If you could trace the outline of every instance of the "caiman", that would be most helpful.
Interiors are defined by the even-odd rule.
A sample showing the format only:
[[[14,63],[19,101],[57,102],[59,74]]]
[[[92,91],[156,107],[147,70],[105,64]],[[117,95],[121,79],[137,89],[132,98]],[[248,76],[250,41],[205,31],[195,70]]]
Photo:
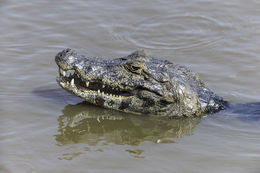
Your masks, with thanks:
[[[106,108],[145,115],[152,115],[176,117],[187,117],[202,116],[210,113],[214,113],[224,109],[228,106],[228,102],[223,100],[223,98],[217,95],[208,88],[198,75],[186,67],[166,60],[162,60],[147,56],[143,51],[137,51],[127,56],[110,60],[94,57],[87,57],[83,55],[78,55],[74,50],[67,48],[56,55],[55,60],[58,66],[58,72],[56,80],[61,87],[70,92],[82,98],[88,102]]]

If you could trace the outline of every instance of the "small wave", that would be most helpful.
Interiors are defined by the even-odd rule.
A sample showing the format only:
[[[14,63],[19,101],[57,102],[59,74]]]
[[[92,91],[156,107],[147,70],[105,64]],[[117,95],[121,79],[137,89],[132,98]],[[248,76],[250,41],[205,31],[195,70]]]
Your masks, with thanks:
[[[157,17],[152,17],[135,24],[131,26],[123,25],[119,25],[111,26],[110,33],[114,39],[119,40],[125,40],[141,48],[150,49],[170,49],[177,50],[188,49],[196,47],[206,46],[212,44],[214,44],[223,38],[222,33],[225,27],[219,22],[214,19],[208,17],[196,15],[178,15],[180,16]]]

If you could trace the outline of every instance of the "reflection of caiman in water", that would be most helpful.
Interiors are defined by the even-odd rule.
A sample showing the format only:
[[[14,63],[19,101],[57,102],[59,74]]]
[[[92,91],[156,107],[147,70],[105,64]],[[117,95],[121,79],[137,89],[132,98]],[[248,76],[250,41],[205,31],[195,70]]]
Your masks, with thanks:
[[[83,102],[76,105],[68,105],[64,108],[63,113],[58,119],[59,123],[59,134],[55,135],[58,143],[62,145],[73,143],[87,143],[90,145],[96,145],[102,141],[105,143],[113,143],[121,145],[127,144],[128,145],[138,145],[145,141],[150,141],[158,143],[173,142],[170,138],[180,138],[186,135],[192,135],[193,130],[199,122],[201,118],[175,119],[141,116],[130,114],[126,116],[127,113],[125,113],[107,109],[100,109],[97,107]]]

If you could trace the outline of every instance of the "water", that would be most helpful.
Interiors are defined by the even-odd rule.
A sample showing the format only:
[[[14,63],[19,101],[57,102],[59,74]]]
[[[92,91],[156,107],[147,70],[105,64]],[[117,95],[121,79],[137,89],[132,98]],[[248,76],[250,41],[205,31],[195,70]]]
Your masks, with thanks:
[[[126,1],[110,0],[95,1],[89,0],[61,1],[0,0],[0,55],[1,59],[0,84],[0,113],[1,117],[0,126],[0,172],[54,172],[201,172],[260,172],[260,128],[259,117],[256,112],[253,118],[242,118],[233,112],[224,111],[203,119],[172,120],[168,121],[145,117],[134,116],[100,108],[82,103],[81,99],[75,97],[60,89],[55,80],[57,68],[53,57],[64,48],[70,47],[76,50],[81,54],[108,58],[124,56],[138,49],[144,49],[148,55],[165,59],[189,66],[192,70],[196,71],[212,90],[233,103],[244,103],[260,101],[259,61],[260,49],[260,3],[256,0],[240,0],[220,1],[207,0],[181,1],[154,0]]]

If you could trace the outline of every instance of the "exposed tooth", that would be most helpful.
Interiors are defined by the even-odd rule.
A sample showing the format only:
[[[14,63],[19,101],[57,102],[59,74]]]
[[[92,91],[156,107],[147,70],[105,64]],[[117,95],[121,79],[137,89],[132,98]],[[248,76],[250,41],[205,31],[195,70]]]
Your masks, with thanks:
[[[102,96],[103,95],[106,93],[102,92]]]
[[[86,86],[89,87],[89,82],[86,82]]]
[[[105,88],[105,85],[103,85],[102,88]]]
[[[72,86],[76,85],[74,83],[74,78],[72,78],[71,83]]]
[[[66,76],[66,72],[64,71],[62,71],[63,76]]]
[[[100,92],[99,88],[97,92],[100,93]]]
[[[99,117],[97,117],[97,120],[100,124],[100,120]]]
[[[57,76],[60,77],[60,67],[57,72]]]

